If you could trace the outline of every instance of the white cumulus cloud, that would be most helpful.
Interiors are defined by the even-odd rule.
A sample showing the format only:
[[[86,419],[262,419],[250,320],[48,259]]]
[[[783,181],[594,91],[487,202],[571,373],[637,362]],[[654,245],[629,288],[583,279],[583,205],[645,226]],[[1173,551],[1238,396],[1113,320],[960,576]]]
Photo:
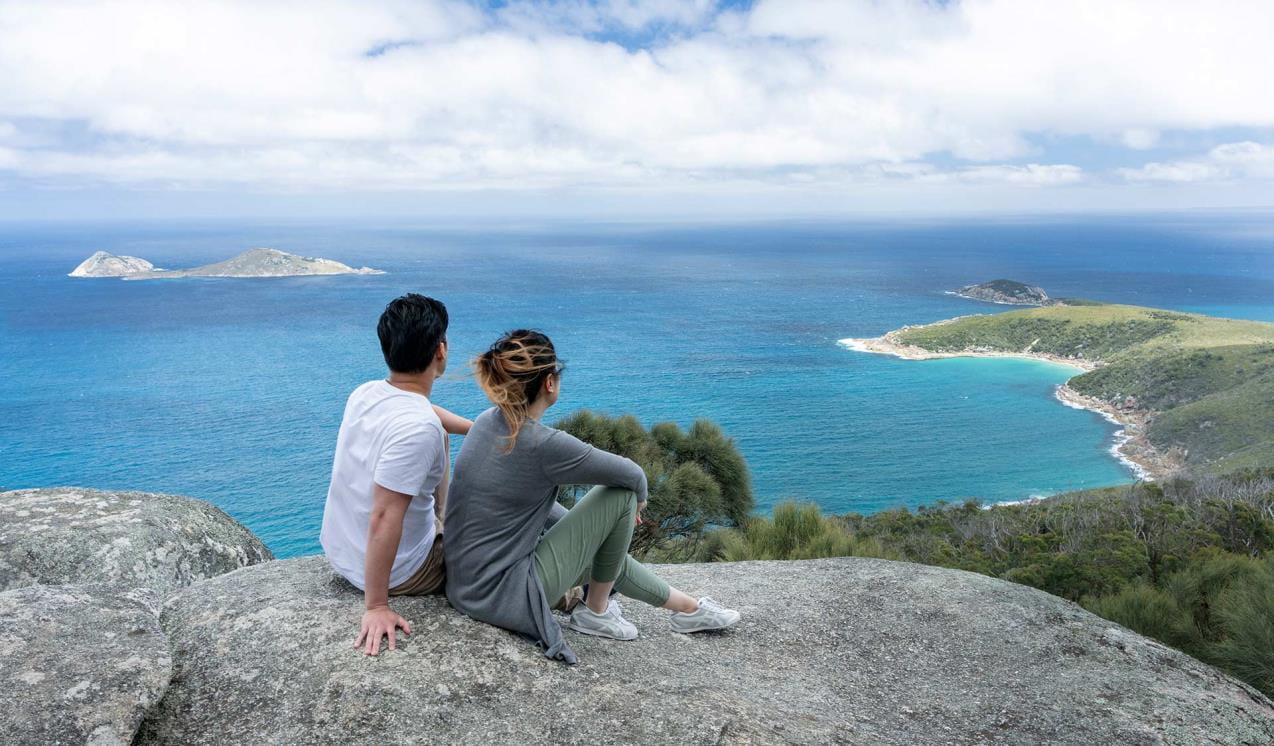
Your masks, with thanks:
[[[0,0],[0,140],[8,149],[0,162],[3,173],[39,183],[87,180],[126,185],[239,185],[294,189],[532,189],[556,186],[652,188],[673,184],[706,189],[717,183],[869,182],[881,178],[929,183],[1049,186],[1086,182],[1090,174],[1070,162],[1050,163],[1037,135],[1083,138],[1137,149],[1156,147],[1161,132],[1274,127],[1274,98],[1265,94],[1274,3],[1233,0],[1220,6],[1179,0],[1097,3],[1081,0],[974,0],[945,4],[915,0],[760,0],[744,10],[721,10],[707,0],[542,0],[486,9],[456,0],[188,0],[184,2]],[[1268,174],[1263,155],[1216,149],[1205,158],[1123,171],[1126,179],[1194,181]]]
[[[1121,176],[1130,181],[1141,182],[1199,182],[1244,179],[1274,179],[1274,146],[1249,141],[1219,145],[1200,158],[1167,162],[1151,162],[1141,167],[1120,169]]]

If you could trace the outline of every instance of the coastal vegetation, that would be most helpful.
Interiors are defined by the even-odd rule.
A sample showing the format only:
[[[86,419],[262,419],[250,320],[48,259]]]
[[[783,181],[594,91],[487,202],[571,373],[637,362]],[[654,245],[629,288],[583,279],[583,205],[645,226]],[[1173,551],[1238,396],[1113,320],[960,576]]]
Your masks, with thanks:
[[[748,520],[754,505],[750,478],[746,463],[731,439],[725,436],[720,427],[708,420],[698,420],[685,432],[674,423],[659,423],[647,430],[632,415],[613,418],[581,410],[554,425],[599,448],[631,458],[646,471],[649,488],[648,504],[643,514],[643,522],[634,532],[632,551],[641,556],[657,550],[669,561],[686,561],[697,552],[710,527],[736,527]],[[569,507],[586,486],[561,488],[558,501]]]
[[[1069,389],[1122,410],[1141,412],[1148,420],[1145,437],[1159,451],[1176,450],[1191,469],[1221,472],[1274,464],[1274,349],[1274,323],[1226,319],[1142,307],[1089,302],[1077,305],[1068,300],[1066,304],[991,315],[971,316],[893,332],[892,339],[899,344],[935,353],[984,352],[1037,355],[1086,363],[1092,369],[1067,381]]]
[[[790,502],[778,504],[769,517],[754,515],[745,462],[730,439],[711,423],[699,420],[687,433],[666,422],[646,430],[632,417],[612,418],[582,411],[557,424],[584,440],[635,459],[647,469],[651,487],[650,505],[634,539],[633,552],[649,561],[684,562],[795,559],[847,556],[885,558],[971,571],[1028,585],[1079,603],[1095,613],[1221,668],[1274,695],[1274,469],[1250,469],[1176,477],[1168,480],[1069,493],[1018,504],[985,505],[975,500],[871,514],[825,515],[817,506]]]

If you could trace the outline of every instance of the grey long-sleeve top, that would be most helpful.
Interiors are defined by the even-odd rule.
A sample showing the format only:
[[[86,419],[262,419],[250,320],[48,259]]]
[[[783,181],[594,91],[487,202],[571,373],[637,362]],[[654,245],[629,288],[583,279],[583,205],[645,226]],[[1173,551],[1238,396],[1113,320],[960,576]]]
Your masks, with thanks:
[[[506,454],[508,427],[501,413],[493,407],[482,413],[474,422],[457,457],[446,503],[444,552],[446,572],[446,592],[451,605],[469,617],[523,634],[543,645],[545,656],[572,664],[577,660],[552,614],[534,565],[533,552],[555,505],[556,487],[571,484],[614,486],[635,491],[639,502],[647,499],[646,473],[629,459],[595,448],[566,433],[529,420],[522,427],[512,451]]]

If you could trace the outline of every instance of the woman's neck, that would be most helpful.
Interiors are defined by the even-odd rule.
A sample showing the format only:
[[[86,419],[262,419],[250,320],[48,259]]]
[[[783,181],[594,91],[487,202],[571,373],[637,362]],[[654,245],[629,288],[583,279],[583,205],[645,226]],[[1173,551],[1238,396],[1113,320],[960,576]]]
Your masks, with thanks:
[[[530,405],[527,410],[527,416],[529,420],[539,421],[550,406],[545,399],[542,397]]]

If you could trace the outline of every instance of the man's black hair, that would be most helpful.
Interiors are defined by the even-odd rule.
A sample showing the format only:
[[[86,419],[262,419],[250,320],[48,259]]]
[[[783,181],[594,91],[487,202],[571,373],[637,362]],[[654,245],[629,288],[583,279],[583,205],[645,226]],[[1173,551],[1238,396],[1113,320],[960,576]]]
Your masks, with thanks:
[[[378,322],[377,331],[386,364],[391,371],[402,373],[417,373],[423,371],[430,365],[440,344],[444,341],[448,325],[448,315],[444,304],[435,299],[414,293],[408,293],[392,301],[387,305]]]

